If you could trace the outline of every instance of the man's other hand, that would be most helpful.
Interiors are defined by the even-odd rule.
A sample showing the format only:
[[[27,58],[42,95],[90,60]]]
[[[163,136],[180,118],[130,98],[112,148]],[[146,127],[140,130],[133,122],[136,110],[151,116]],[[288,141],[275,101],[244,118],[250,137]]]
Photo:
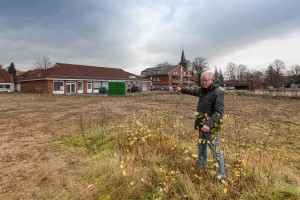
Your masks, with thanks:
[[[207,125],[203,125],[203,128],[202,126],[201,131],[205,132],[206,133],[210,131],[210,127],[206,126]]]

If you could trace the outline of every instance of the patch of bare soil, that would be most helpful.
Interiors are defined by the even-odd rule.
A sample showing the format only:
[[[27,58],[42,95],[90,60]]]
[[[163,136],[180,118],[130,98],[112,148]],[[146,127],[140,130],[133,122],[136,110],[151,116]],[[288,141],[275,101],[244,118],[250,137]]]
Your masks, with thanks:
[[[72,134],[79,129],[79,119],[81,115],[86,120],[94,121],[104,108],[110,110],[110,116],[117,121],[123,119],[127,115],[135,110],[140,112],[157,109],[160,104],[160,101],[151,101],[151,98],[157,98],[153,96],[138,97],[133,95],[128,97],[83,96],[60,96],[29,94],[19,94],[0,94],[0,199],[29,199],[52,198],[56,196],[83,198],[81,195],[83,190],[80,178],[88,166],[89,161],[85,152],[73,152],[66,149],[60,148],[54,143],[55,139],[61,134]],[[173,106],[171,104],[164,107]]]
[[[108,109],[110,119],[117,123],[122,121],[128,116],[137,112],[162,111],[168,111],[183,116],[184,122],[193,134],[193,116],[198,98],[186,95],[179,95],[172,93],[166,94],[155,93],[144,95],[134,95],[123,97],[91,96],[61,96],[14,93],[16,94],[0,94],[0,199],[51,199],[55,198],[88,199],[94,198],[90,196],[84,196],[89,189],[84,184],[82,178],[90,164],[88,155],[79,149],[71,150],[59,147],[55,142],[59,135],[72,134],[79,130],[79,122],[80,116],[86,121],[96,121],[103,109]],[[258,97],[225,96],[225,112],[231,116],[247,119],[252,117],[251,126],[251,132],[246,132],[247,142],[258,140],[264,129],[263,124],[271,124],[276,121],[277,129],[291,135],[292,140],[283,140],[281,145],[275,137],[270,143],[277,149],[278,144],[283,149],[291,151],[287,160],[291,162],[296,169],[299,167],[299,123],[300,103],[296,100],[284,100],[265,99]],[[224,132],[233,133],[229,129]]]

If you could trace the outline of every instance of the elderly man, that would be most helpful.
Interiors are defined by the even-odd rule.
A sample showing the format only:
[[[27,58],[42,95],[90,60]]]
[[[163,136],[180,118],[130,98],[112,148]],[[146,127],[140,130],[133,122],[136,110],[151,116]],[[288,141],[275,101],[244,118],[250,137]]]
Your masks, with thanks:
[[[201,169],[205,169],[207,162],[207,144],[216,160],[217,171],[219,179],[225,179],[226,177],[225,173],[224,160],[220,146],[220,142],[218,136],[218,132],[220,129],[220,122],[224,112],[224,91],[220,88],[220,84],[218,80],[213,81],[213,74],[209,72],[204,72],[201,76],[201,87],[183,88],[178,87],[175,91],[179,92],[192,95],[199,97],[197,108],[197,112],[198,114],[195,121],[195,129],[199,130],[198,157],[198,167]]]

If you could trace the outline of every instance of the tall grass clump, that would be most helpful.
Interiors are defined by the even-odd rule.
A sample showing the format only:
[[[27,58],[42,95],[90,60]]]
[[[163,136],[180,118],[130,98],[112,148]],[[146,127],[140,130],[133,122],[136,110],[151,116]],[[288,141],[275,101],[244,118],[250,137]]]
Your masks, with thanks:
[[[163,112],[155,110],[145,113],[135,112],[124,120],[116,121],[110,112],[103,111],[94,122],[90,120],[84,121],[82,117],[79,121],[79,131],[69,138],[64,138],[65,144],[85,150],[91,159],[92,163],[85,176],[83,181],[86,186],[86,198],[111,199],[236,199],[299,199],[299,177],[292,169],[278,161],[277,151],[269,151],[276,138],[278,123],[274,122],[267,124],[261,122],[259,128],[253,119],[257,113],[249,113],[243,105],[248,100],[239,101],[240,96],[233,94],[229,95],[231,105],[227,106],[223,127],[219,135],[225,160],[226,180],[219,180],[216,173],[216,163],[211,153],[209,156],[207,170],[200,170],[196,167],[198,151],[197,145],[199,141],[198,136],[194,136],[192,127],[186,127],[186,120],[174,110]],[[247,103],[251,107],[251,98]],[[264,112],[270,112],[267,108]]]
[[[105,178],[105,182],[109,184],[110,197],[113,199],[131,199],[143,198],[142,199],[161,197],[170,195],[176,187],[175,180],[179,170],[177,162],[181,160],[184,161],[184,157],[179,152],[187,148],[179,142],[184,136],[183,126],[180,123],[180,119],[175,119],[164,113],[153,112],[141,115],[134,115],[128,118],[125,123],[114,128],[111,133],[114,137],[114,153],[112,157],[106,159],[111,160],[104,163],[99,160],[95,162],[96,169],[103,169],[103,165],[107,165],[107,163],[115,163],[110,167],[114,170]],[[93,172],[103,179],[103,173],[107,175],[107,171],[97,170]],[[99,192],[100,196],[105,191],[100,188]],[[182,188],[176,188],[179,190]]]
[[[256,102],[253,102],[251,98],[244,97],[242,103],[235,93],[226,96],[230,99],[230,104],[227,108],[227,123],[225,123],[223,128],[224,134],[223,140],[224,142],[227,178],[229,189],[233,194],[231,197],[246,199],[298,199],[300,194],[299,185],[300,181],[296,171],[286,166],[279,159],[278,152],[281,148],[274,145],[291,139],[291,135],[284,132],[280,128],[282,125],[280,121],[260,120],[256,115],[262,111],[264,115],[271,115],[272,111],[267,104],[263,105],[262,109],[252,113],[248,112],[246,108],[253,107],[257,107]]]
[[[88,182],[96,187],[97,194],[99,198],[123,199],[190,199],[209,198],[213,199],[218,198],[227,198],[227,183],[223,181],[216,182],[214,178],[216,175],[214,161],[210,157],[210,163],[206,172],[201,171],[196,168],[197,154],[197,138],[193,136],[193,132],[189,132],[182,122],[182,117],[169,112],[164,112],[154,111],[144,114],[136,114],[127,118],[126,122],[118,125],[111,129],[109,135],[114,138],[113,143],[114,149],[111,155],[104,158],[94,157],[94,166],[88,176]]]
[[[91,118],[91,116],[85,116],[84,114],[80,113],[78,117],[78,130],[74,134],[70,134],[62,135],[58,136],[58,144],[64,147],[67,147],[74,151],[77,148],[84,148],[89,155],[96,155],[101,153],[105,150],[112,149],[112,144],[111,142],[113,139],[109,132],[112,127],[110,123],[116,123],[112,121],[112,117],[111,112],[109,108],[105,107],[101,103],[94,118]]]

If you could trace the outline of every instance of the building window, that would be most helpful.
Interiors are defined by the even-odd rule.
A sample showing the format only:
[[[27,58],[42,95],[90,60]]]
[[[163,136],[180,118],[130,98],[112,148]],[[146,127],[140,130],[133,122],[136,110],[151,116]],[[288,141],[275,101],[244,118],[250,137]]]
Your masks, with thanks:
[[[82,82],[78,82],[78,90],[83,90],[83,83]]]
[[[64,82],[62,81],[54,81],[54,91],[64,91]]]
[[[87,87],[90,91],[92,88],[92,82],[88,82],[87,85],[88,85]]]
[[[93,88],[95,90],[99,90],[101,87],[101,82],[99,81],[94,81]]]
[[[157,80],[158,81],[160,81],[158,77]]]

